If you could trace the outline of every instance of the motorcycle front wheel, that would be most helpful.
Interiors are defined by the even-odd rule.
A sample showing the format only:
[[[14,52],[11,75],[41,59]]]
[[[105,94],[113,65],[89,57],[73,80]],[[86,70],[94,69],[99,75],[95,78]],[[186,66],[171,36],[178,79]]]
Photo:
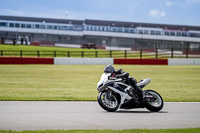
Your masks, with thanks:
[[[116,97],[113,92],[107,91],[103,91],[105,92],[100,92],[97,97],[98,102],[101,107],[105,110],[109,112],[113,112],[117,110],[119,106],[119,103]]]
[[[154,96],[152,97],[146,98],[146,108],[151,111],[153,112],[157,112],[161,110],[163,107],[164,103],[162,98],[156,91],[150,90],[145,90],[145,93],[148,95]]]

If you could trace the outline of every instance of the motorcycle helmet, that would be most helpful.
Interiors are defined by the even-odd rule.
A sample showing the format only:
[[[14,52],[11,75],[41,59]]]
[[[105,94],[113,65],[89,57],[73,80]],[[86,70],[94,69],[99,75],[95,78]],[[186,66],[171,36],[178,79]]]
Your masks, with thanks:
[[[104,69],[104,73],[111,73],[111,74],[115,72],[115,70],[113,66],[111,65],[107,65]]]

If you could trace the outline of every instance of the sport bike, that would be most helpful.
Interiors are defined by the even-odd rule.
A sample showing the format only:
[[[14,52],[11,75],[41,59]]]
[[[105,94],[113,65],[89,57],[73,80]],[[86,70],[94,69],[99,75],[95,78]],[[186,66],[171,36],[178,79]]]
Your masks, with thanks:
[[[139,95],[138,93],[131,85],[127,84],[125,79],[121,78],[113,78],[110,73],[103,73],[97,85],[97,89],[99,93],[97,97],[98,102],[101,107],[107,111],[112,112],[116,111],[118,108],[123,109],[142,108],[146,108],[151,111],[153,112],[157,112],[161,110],[162,109],[164,104],[163,101],[162,97],[156,91],[152,90],[143,90],[143,98],[139,100]],[[137,84],[141,89],[148,85],[151,81],[151,77],[146,79],[140,80]],[[129,92],[131,90],[130,89],[133,90],[131,96]]]

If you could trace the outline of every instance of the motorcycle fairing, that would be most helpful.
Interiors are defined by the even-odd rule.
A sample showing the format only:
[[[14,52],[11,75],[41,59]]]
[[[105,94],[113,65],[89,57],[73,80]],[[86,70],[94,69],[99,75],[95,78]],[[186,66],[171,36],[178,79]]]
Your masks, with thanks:
[[[141,80],[137,83],[137,87],[138,86],[142,89],[143,88],[151,82],[151,78],[147,78],[142,80]]]
[[[119,82],[115,82],[114,80],[107,80],[104,84],[102,88],[103,88],[107,89],[107,88],[111,90],[120,95],[121,98],[120,103],[120,107],[122,103],[124,103],[125,100],[128,100],[132,98],[117,84],[123,84]],[[129,86],[126,85],[128,89]],[[103,91],[105,90],[101,89],[101,91]]]

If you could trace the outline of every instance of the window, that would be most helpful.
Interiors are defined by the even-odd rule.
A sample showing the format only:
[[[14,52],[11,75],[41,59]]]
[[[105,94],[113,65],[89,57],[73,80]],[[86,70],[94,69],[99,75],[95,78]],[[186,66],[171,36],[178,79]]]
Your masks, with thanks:
[[[108,27],[104,27],[104,31],[108,31]]]
[[[11,23],[10,22],[9,27],[14,27],[14,23]]]
[[[177,32],[177,36],[182,36],[182,33],[181,32]]]
[[[0,22],[0,27],[6,27],[6,22]]]
[[[112,32],[117,32],[117,28],[115,27],[113,27],[112,30]]]
[[[45,29],[45,25],[39,25],[39,24],[35,24],[35,28],[39,28],[39,29]],[[29,27],[27,27],[28,29]],[[28,25],[27,25],[28,26]]]
[[[165,35],[169,35],[171,34],[167,31],[165,31]]]
[[[52,28],[53,29],[57,29],[57,26],[53,25]]]
[[[128,28],[124,28],[124,32],[127,33],[129,32],[129,29]]]
[[[45,29],[45,25],[40,25],[41,30],[42,29]]]
[[[122,32],[122,28],[118,28],[118,32]]]
[[[27,24],[27,28],[31,28],[31,24]]]
[[[151,29],[150,33],[151,35],[155,35],[156,33],[156,31],[152,31]]]
[[[22,29],[23,28],[26,28],[26,24],[21,24]]]
[[[15,23],[15,27],[19,28],[20,26],[20,24],[19,23]]]
[[[199,34],[197,33],[190,33],[190,37],[199,37]]]
[[[182,36],[187,36],[187,32],[182,32]]]
[[[135,33],[135,30],[132,28],[130,28],[130,33]]]
[[[36,23],[35,28],[40,28],[40,26],[41,25],[37,24]]]
[[[155,31],[151,30],[150,33],[152,35],[161,35],[161,31]]]
[[[75,25],[74,27],[73,25],[73,30],[82,30],[83,27],[81,26]]]
[[[89,27],[88,26],[84,26],[85,31],[86,30],[89,30]]]
[[[89,30],[92,30],[94,28],[91,26],[89,26]]]
[[[156,35],[161,35],[161,31],[156,31]]]
[[[170,34],[171,36],[175,36],[175,32],[173,31],[171,31]]]
[[[47,29],[57,29],[57,26],[53,25],[47,25]],[[69,27],[62,26],[62,28],[67,28]]]
[[[148,30],[144,30],[143,32],[144,34],[148,34],[149,33]]]
[[[90,26],[86,26],[86,30],[90,30]]]
[[[138,34],[143,34],[143,30],[140,30],[139,29]]]
[[[69,29],[69,26],[60,26],[60,29],[65,30]]]
[[[99,31],[102,31],[103,27],[99,27]]]
[[[52,26],[51,25],[47,25],[47,29],[52,29]]]

